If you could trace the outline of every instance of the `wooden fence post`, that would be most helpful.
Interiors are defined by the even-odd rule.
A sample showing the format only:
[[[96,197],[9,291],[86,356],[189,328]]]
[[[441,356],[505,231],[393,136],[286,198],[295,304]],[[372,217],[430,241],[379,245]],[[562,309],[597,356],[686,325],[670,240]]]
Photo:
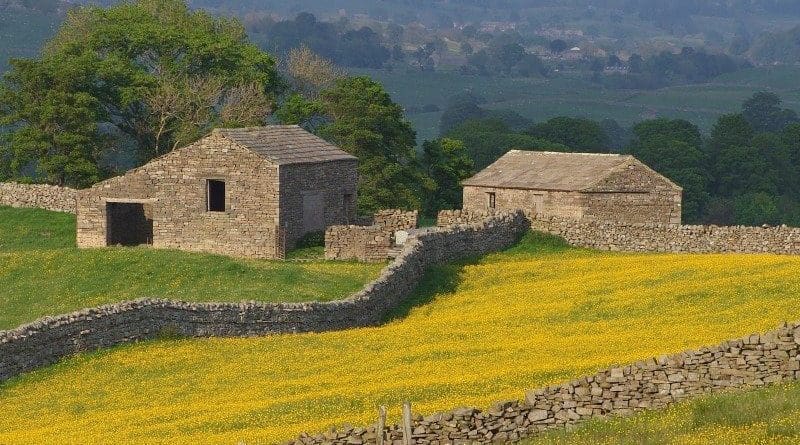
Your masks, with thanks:
[[[403,405],[403,441],[404,445],[413,445],[412,436],[412,424],[411,403],[406,401]]]
[[[379,408],[379,416],[376,431],[376,435],[377,445],[384,445],[387,410],[386,406],[381,405]]]

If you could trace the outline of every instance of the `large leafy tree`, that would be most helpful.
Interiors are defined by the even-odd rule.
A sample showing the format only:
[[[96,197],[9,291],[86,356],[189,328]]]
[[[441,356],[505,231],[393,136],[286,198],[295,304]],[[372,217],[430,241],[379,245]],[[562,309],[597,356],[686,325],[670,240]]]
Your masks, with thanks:
[[[790,109],[781,109],[782,102],[779,96],[773,93],[764,92],[760,92],[755,94],[742,105],[742,116],[750,125],[755,132],[781,132],[787,125],[800,121],[796,112]]]
[[[425,194],[423,209],[426,215],[435,216],[439,210],[445,209],[462,208],[462,195],[461,182],[471,176],[474,170],[474,164],[467,152],[462,141],[443,138],[432,141],[426,141],[423,146],[422,166],[434,185],[434,189]]]
[[[702,147],[702,137],[698,128],[686,120],[655,119],[639,123],[633,127],[634,138],[628,147],[628,151],[646,164],[683,187],[684,191],[682,211],[684,221],[696,222],[701,218],[702,212],[709,197],[707,192],[708,178],[704,169],[705,157]]]
[[[468,154],[475,164],[475,168],[480,170],[492,163],[512,149],[543,151],[567,152],[569,148],[561,144],[541,139],[525,134],[515,132],[503,121],[496,119],[485,119],[483,120],[469,120],[456,127],[444,136],[448,138],[462,141]]]
[[[98,155],[108,140],[117,151],[134,150],[137,162],[145,162],[152,157],[193,142],[215,126],[239,126],[263,123],[281,86],[274,60],[249,42],[243,27],[236,20],[214,17],[204,12],[191,12],[183,0],[140,0],[107,8],[85,7],[72,10],[55,38],[48,43],[38,59],[12,62],[12,71],[6,76],[0,99],[2,122],[12,130],[3,149],[15,167],[14,175],[22,175],[33,166],[48,181],[84,186],[103,174]],[[70,106],[53,105],[63,99],[78,106],[79,114]],[[66,134],[73,135],[70,144],[65,143]],[[45,89],[40,88],[43,81],[49,83]]]
[[[532,126],[526,133],[536,138],[567,146],[573,151],[606,153],[610,151],[611,140],[598,122],[587,119],[561,116],[553,118],[545,122]]]
[[[381,208],[420,208],[423,188],[431,188],[430,182],[420,173],[416,157],[416,135],[410,124],[404,117],[402,108],[394,102],[380,84],[366,77],[352,77],[338,80],[332,88],[322,91],[319,106],[296,107],[302,110],[313,112],[322,108],[328,121],[320,126],[318,131],[324,137],[358,158],[360,178],[359,193],[359,208],[367,213]],[[302,102],[295,96],[294,103]]]

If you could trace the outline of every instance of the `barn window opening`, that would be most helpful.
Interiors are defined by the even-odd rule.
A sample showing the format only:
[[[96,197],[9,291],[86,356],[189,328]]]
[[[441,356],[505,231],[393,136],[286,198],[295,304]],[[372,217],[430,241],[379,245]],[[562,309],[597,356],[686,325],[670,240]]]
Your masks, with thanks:
[[[496,194],[493,192],[489,192],[487,193],[488,201],[488,206],[491,210],[496,208]]]
[[[207,212],[225,212],[226,204],[226,185],[224,181],[216,180],[207,180]]]

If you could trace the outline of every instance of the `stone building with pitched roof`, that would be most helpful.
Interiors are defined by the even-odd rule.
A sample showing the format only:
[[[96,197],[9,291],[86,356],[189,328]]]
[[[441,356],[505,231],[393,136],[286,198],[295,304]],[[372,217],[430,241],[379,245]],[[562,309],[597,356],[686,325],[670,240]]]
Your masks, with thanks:
[[[331,225],[349,224],[356,219],[357,159],[347,153],[297,126],[272,126],[237,129],[216,129],[208,136],[193,144],[157,158],[143,166],[79,192],[77,202],[77,242],[79,247],[150,245],[154,247],[216,253],[240,257],[263,258],[280,258],[307,233],[321,232]]]
[[[484,211],[524,209],[531,216],[542,218],[557,217],[581,221],[613,222],[627,224],[656,224],[679,225],[681,221],[682,188],[656,172],[632,156],[611,154],[538,152],[512,150],[488,167],[464,182],[463,198],[465,210]]]

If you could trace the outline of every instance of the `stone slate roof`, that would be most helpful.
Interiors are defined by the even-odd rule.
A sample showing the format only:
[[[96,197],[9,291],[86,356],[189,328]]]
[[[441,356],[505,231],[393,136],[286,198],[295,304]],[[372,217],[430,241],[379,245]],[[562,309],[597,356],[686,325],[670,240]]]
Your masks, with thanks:
[[[640,163],[631,155],[606,154],[543,152],[511,150],[490,166],[463,182],[464,186],[474,186],[523,189],[563,191],[581,191],[589,188],[620,168],[631,163]]]
[[[344,160],[357,160],[357,158],[322,139],[295,125],[269,125],[271,126],[230,129],[217,129],[213,131],[221,135],[239,145],[251,150],[278,165],[322,162]]]

